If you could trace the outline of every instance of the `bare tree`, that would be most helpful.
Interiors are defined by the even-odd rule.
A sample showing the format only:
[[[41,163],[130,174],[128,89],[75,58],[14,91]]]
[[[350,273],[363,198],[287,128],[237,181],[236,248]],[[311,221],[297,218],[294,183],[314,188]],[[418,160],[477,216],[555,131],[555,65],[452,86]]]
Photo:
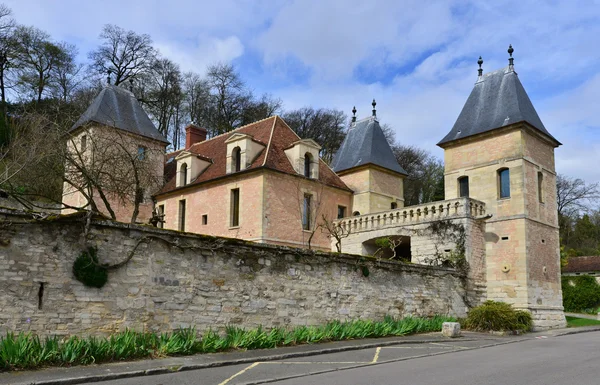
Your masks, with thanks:
[[[557,197],[557,202],[558,212],[560,216],[566,216],[581,211],[586,212],[589,210],[592,203],[596,203],[600,196],[599,183],[594,183],[588,184],[580,178],[572,178],[564,175],[558,174],[556,179]]]
[[[339,148],[346,134],[347,118],[343,111],[331,109],[315,109],[312,107],[305,107],[300,109],[289,111],[283,114],[283,118],[290,127],[303,139],[313,139],[322,146],[320,157],[327,163],[331,163],[333,156]]]
[[[246,101],[246,103],[243,107],[240,119],[240,126],[248,124],[267,118],[276,114],[282,109],[282,101],[278,98],[274,98],[268,94],[264,94],[260,99],[256,99],[251,95]]]
[[[442,162],[423,149],[413,146],[399,145],[397,144],[391,147],[398,162],[408,174],[404,184],[404,197],[406,206],[420,204],[444,199],[444,168]]]
[[[103,42],[97,49],[89,53],[89,59],[92,61],[91,66],[96,72],[103,74],[110,72],[115,75],[114,85],[118,85],[145,72],[149,71],[156,58],[156,51],[152,46],[152,40],[150,36],[146,34],[138,34],[133,31],[127,31],[115,25],[106,24],[100,36]]]
[[[82,74],[84,65],[76,62],[76,57],[78,53],[76,46],[63,42],[58,45],[65,55],[65,60],[58,62],[54,69],[54,73],[51,85],[53,92],[53,97],[64,102],[70,101],[78,87],[82,84],[84,80]]]
[[[157,173],[156,159],[162,160],[164,154],[162,150],[157,148],[153,149],[139,146],[137,139],[120,130],[106,127],[92,129],[86,137],[84,145],[80,136],[70,138],[64,154],[65,164],[64,180],[67,186],[67,193],[80,193],[85,199],[91,210],[97,212],[106,212],[113,219],[118,219],[114,205],[133,207],[130,221],[135,222],[139,214],[140,205],[145,202],[149,202],[151,194],[155,193],[162,185],[163,179],[161,174]]]
[[[167,136],[169,129],[176,117],[176,111],[182,102],[181,98],[182,86],[182,76],[178,65],[166,58],[161,58],[156,60],[152,66],[152,70],[142,77],[141,79],[144,84],[141,101],[148,110],[157,123],[158,129],[163,135]]]
[[[245,107],[251,99],[251,95],[247,90],[244,83],[232,65],[223,63],[220,63],[209,66],[207,74],[207,81],[211,91],[211,98],[210,109],[207,117],[209,134],[213,136],[227,132],[237,127],[241,124],[241,120],[243,113]]]
[[[23,189],[22,181],[30,174],[31,170],[44,161],[47,157],[52,155],[53,149],[47,144],[53,142],[53,137],[47,132],[52,123],[45,116],[38,114],[27,114],[11,121],[8,140],[2,145],[0,145],[0,187],[10,192],[14,190]]]
[[[14,33],[15,22],[12,16],[12,12],[8,7],[3,4],[0,4],[0,96],[2,107],[3,123],[7,125],[7,105],[6,101],[7,77],[16,57],[16,49],[17,45],[15,41],[13,31]]]
[[[320,225],[321,231],[325,233],[329,238],[334,238],[336,242],[335,244],[337,252],[342,252],[342,239],[347,238],[351,234],[351,230],[350,226],[347,227],[342,225],[341,223],[334,220],[329,219],[325,214],[322,214],[321,222]]]

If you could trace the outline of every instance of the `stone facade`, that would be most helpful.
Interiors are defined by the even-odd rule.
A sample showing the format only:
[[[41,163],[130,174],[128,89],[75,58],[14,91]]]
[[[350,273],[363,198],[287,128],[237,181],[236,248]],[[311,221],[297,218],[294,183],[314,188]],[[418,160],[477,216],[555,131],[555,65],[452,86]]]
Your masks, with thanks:
[[[73,155],[69,157],[75,160],[80,159],[77,163],[85,164],[85,168],[101,181],[100,173],[107,173],[116,176],[126,176],[125,180],[131,180],[130,186],[119,183],[115,187],[113,180],[105,180],[100,182],[104,187],[110,207],[114,212],[117,220],[130,223],[133,212],[133,169],[131,165],[131,160],[138,156],[138,148],[144,148],[143,162],[137,162],[136,167],[139,173],[144,198],[139,208],[139,212],[136,222],[147,223],[151,217],[153,208],[152,195],[162,187],[163,180],[164,154],[166,144],[143,136],[131,134],[122,130],[94,123],[80,128],[72,132],[67,143],[67,150]],[[68,183],[64,181],[62,202],[70,207],[88,208],[88,200],[82,192]],[[78,186],[84,186],[79,172],[68,162],[66,171],[68,179],[76,181]],[[108,210],[95,190],[94,200],[100,212],[109,216]],[[62,210],[63,214],[73,213],[73,209],[67,208]],[[114,193],[117,189],[122,192],[118,196]],[[123,202],[122,196],[129,198]]]
[[[353,198],[352,211],[362,214],[376,213],[390,210],[393,203],[399,208],[404,207],[403,175],[402,175],[371,164],[355,168],[339,173],[340,177],[345,184],[352,189],[354,193]]]
[[[102,289],[88,288],[73,278],[72,264],[83,248],[84,215],[35,220],[31,215],[0,209],[0,335],[10,331],[31,331],[41,335],[74,335],[107,334],[127,328],[159,332],[195,325],[199,331],[222,329],[229,324],[251,327],[265,327],[322,324],[330,320],[381,319],[385,314],[394,316],[447,314],[461,317],[466,315],[468,298],[462,275],[456,270],[383,261],[370,261],[348,254],[312,252],[306,250],[259,244],[233,239],[211,237],[106,221],[93,220],[87,235],[88,243],[97,247],[100,261],[107,264],[122,261],[141,239],[145,239],[126,266],[110,271],[107,284]]]
[[[510,303],[517,308],[530,310],[534,318],[535,327],[540,329],[565,326],[565,321],[562,309],[562,296],[560,278],[559,240],[556,195],[556,173],[554,165],[554,144],[525,123],[519,123],[449,144],[444,146],[445,154],[445,189],[446,199],[456,198],[459,193],[459,178],[468,176],[469,196],[486,203],[486,212],[493,216],[486,221],[485,233],[487,270],[487,298]],[[503,169],[509,169],[510,197],[500,197],[499,173]]]

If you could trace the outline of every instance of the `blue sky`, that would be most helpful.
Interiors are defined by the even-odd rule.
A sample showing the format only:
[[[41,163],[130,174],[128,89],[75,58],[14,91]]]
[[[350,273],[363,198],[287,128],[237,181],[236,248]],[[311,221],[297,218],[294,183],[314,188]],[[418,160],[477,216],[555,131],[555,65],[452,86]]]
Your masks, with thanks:
[[[370,114],[370,101],[376,98],[379,120],[394,127],[398,142],[425,148],[441,158],[444,152],[434,145],[451,129],[476,80],[478,56],[483,56],[485,73],[506,66],[508,43],[514,46],[515,68],[547,129],[564,144],[556,152],[557,172],[592,182],[600,182],[600,4],[600,0],[576,1],[478,1],[376,0],[366,1],[334,0],[144,1],[5,0],[18,22],[44,29],[56,39],[74,43],[80,48],[82,58],[99,43],[98,36],[104,24],[111,23],[137,32],[150,34],[161,53],[178,63],[184,69],[202,73],[208,64],[218,61],[232,62],[256,93],[267,92],[282,99],[287,110],[309,105],[342,109],[349,113],[355,104],[360,118]]]

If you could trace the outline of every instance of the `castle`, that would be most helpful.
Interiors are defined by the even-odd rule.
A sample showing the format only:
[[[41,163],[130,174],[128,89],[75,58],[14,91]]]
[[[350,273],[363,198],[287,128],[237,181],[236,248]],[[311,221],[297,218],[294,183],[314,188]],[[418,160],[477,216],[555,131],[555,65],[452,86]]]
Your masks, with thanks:
[[[257,242],[331,250],[335,242],[316,226],[322,221],[334,223],[347,231],[341,242],[342,251],[363,255],[381,251],[376,240],[384,238],[396,240],[394,252],[417,263],[429,263],[460,254],[470,263],[469,278],[481,298],[504,301],[531,312],[537,329],[565,326],[560,281],[559,248],[554,151],[560,144],[545,128],[515,72],[511,47],[508,67],[484,74],[480,66],[478,78],[454,126],[438,144],[445,153],[445,200],[404,208],[403,183],[406,173],[397,162],[381,130],[374,106],[372,116],[358,121],[354,118],[344,141],[330,167],[319,158],[319,144],[310,139],[300,139],[280,117],[274,116],[207,140],[205,130],[192,124],[186,127],[186,147],[163,158],[147,157],[145,162],[153,162],[152,170],[164,170],[165,183],[153,191],[154,206],[164,220],[162,226],[169,229],[245,239]],[[85,140],[100,130],[125,131],[133,149],[164,148],[166,141],[155,129],[133,96],[118,87],[107,86],[73,128],[71,144],[85,152]],[[81,204],[88,198],[64,186],[68,202]],[[151,199],[145,198],[139,218],[146,221],[150,215]],[[128,220],[130,208],[119,204],[120,219]],[[119,103],[125,103],[129,109],[123,109]]]

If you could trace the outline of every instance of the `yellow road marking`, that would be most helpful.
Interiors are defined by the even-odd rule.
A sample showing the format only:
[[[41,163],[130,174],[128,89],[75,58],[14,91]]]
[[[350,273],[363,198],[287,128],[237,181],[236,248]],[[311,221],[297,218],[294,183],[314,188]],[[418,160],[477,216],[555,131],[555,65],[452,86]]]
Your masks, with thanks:
[[[217,385],[224,385],[236,377],[257,366],[262,362],[256,362],[252,364],[239,372],[233,375],[222,382]]]
[[[380,351],[381,351],[381,347],[377,347],[374,357],[372,361],[372,363],[376,363],[379,357]]]

